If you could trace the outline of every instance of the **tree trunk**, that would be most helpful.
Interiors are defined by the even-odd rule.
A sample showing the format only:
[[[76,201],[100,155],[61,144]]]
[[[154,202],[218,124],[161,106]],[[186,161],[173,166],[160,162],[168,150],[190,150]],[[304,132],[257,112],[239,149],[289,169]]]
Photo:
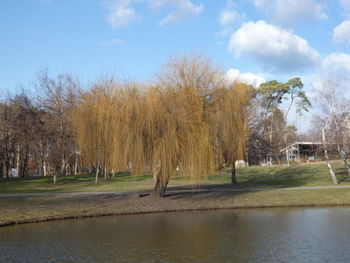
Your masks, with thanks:
[[[346,158],[345,153],[342,149],[340,152],[341,159],[342,157],[343,163],[344,165],[347,170],[348,175],[350,178],[350,167],[348,163]]]
[[[284,141],[286,149],[286,156],[287,166],[290,166],[289,154],[287,142],[287,136],[285,132],[284,137]]]
[[[158,177],[158,175],[160,172],[160,165],[158,164],[153,163],[151,170],[153,175],[153,180],[156,181]]]
[[[20,173],[20,150],[18,146],[17,151],[16,158],[16,163],[17,175],[19,178],[20,174],[19,171]]]
[[[273,137],[273,123],[274,117],[274,113],[272,110],[271,120],[269,132],[269,138],[270,146],[272,145]]]
[[[96,168],[96,175],[95,179],[95,183],[96,185],[98,181],[99,171],[99,163]]]
[[[105,165],[104,168],[104,178],[105,180],[109,179],[107,175],[107,169]]]
[[[338,184],[338,182],[332,167],[330,162],[331,161],[327,160],[327,165],[329,169],[330,173],[332,179],[334,184]]]
[[[74,175],[76,176],[78,172],[78,155],[76,154],[75,158],[74,171]]]
[[[67,173],[66,165],[67,167],[67,161],[64,155],[63,156],[61,161],[60,174],[61,175],[67,175],[66,171]]]
[[[43,163],[43,175],[46,176],[47,176],[47,167],[46,160],[44,160]]]
[[[157,179],[155,187],[151,196],[161,198],[159,197],[164,197],[165,192],[169,181],[169,178],[167,177],[163,177],[161,173],[161,171],[160,169],[157,175]]]
[[[248,151],[244,152],[246,153],[246,162],[245,167],[249,167],[249,156]]]
[[[324,150],[325,157],[327,162],[327,166],[328,166],[331,177],[334,184],[338,184],[338,183],[337,179],[330,162],[327,149],[326,145],[325,132],[323,128],[322,131],[322,138]]]
[[[348,163],[346,158],[345,153],[343,150],[344,144],[344,140],[342,137],[342,149],[338,140],[337,141],[337,149],[340,156],[346,169],[347,169],[348,175],[350,178],[350,167]],[[337,133],[337,137],[339,137],[341,132],[337,121],[335,120],[336,131]]]
[[[231,175],[231,180],[232,184],[236,184],[238,183],[237,181],[236,172],[235,161],[232,166]]]

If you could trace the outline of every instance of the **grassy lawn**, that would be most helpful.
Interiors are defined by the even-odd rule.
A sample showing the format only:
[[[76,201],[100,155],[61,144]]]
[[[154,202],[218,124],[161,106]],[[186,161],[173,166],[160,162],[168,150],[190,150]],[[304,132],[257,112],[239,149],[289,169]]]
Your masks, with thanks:
[[[318,164],[311,164],[287,166],[272,166],[258,167],[258,166],[239,169],[238,172],[238,180],[241,184],[240,187],[259,188],[282,188],[291,187],[314,186],[327,186],[334,185],[329,175],[329,170],[325,163],[320,163]],[[340,164],[335,164],[333,167],[337,176],[338,180],[341,185],[350,185],[350,178],[348,178],[346,169]]]
[[[186,177],[180,175],[173,177],[169,184],[170,188],[188,187],[194,185],[209,185],[212,187],[237,188],[279,188],[309,186],[324,186],[333,185],[325,163],[316,164],[287,166],[278,166],[262,167],[258,166],[245,168],[241,168],[237,170],[238,185],[234,186],[230,184],[230,170],[226,169],[195,182]],[[58,177],[58,183],[54,186],[52,177],[35,177],[0,179],[0,193],[27,193],[50,192],[105,192],[122,191],[149,190],[153,188],[154,184],[152,176],[132,176],[128,174],[119,174],[107,181],[101,178],[97,184],[94,183],[95,177],[91,175],[68,176]],[[336,163],[335,167],[336,173],[341,185],[350,185],[350,181],[342,165]]]

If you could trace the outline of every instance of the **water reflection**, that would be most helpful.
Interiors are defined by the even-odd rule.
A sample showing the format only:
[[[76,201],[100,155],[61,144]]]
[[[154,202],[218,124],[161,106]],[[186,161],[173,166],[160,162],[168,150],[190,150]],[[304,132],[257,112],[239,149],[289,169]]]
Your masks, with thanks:
[[[228,210],[201,212],[175,213],[95,218],[14,226],[0,229],[0,262],[7,262],[347,262],[350,256],[347,247],[350,241],[350,208],[324,208],[320,209],[269,209],[247,210]]]

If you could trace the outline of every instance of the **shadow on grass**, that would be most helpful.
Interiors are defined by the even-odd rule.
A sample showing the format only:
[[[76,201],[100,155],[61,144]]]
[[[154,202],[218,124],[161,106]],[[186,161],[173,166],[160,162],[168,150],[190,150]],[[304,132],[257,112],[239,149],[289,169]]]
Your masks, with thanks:
[[[319,164],[315,165],[296,165],[288,167],[284,166],[256,167],[243,168],[237,170],[237,174],[238,184],[230,184],[230,170],[223,170],[218,172],[220,175],[221,179],[215,180],[215,177],[210,177],[208,182],[216,181],[218,183],[208,185],[202,184],[184,186],[170,187],[167,189],[172,190],[177,190],[184,189],[182,190],[201,189],[207,190],[216,189],[236,189],[259,188],[283,188],[309,186],[320,186],[333,185],[326,164]],[[350,181],[345,168],[341,166],[335,166],[334,168],[340,183],[349,183]]]
[[[294,165],[289,167],[285,166],[252,167],[237,169],[237,178],[239,183],[236,185],[230,184],[231,178],[229,169],[219,171],[214,175],[210,175],[205,179],[201,179],[196,183],[180,174],[172,178],[171,182],[180,183],[185,184],[181,186],[169,186],[167,190],[185,190],[202,189],[206,190],[217,189],[236,189],[259,188],[282,188],[308,186],[319,186],[332,185],[326,164],[313,164],[311,165]],[[6,178],[0,178],[0,192],[4,193],[9,192],[17,193],[34,192],[90,191],[94,189],[99,191],[105,188],[112,192],[115,189],[123,190],[124,186],[130,191],[139,189],[137,184],[143,182],[148,185],[152,185],[152,175],[134,176],[130,175],[130,173],[121,172],[106,181],[103,176],[100,176],[98,184],[94,183],[95,179],[95,175],[59,176],[57,184],[54,186],[52,177],[44,177]],[[340,184],[350,184],[350,180],[345,169],[342,165],[333,165]]]
[[[285,167],[277,166],[278,167],[268,168],[262,169],[258,175],[257,168],[253,169],[246,169],[242,174],[238,173],[238,180],[242,183],[241,186],[261,186],[281,188],[294,187],[298,187],[302,186],[319,184],[320,185],[331,185],[332,183],[328,170],[325,164],[321,164],[317,165],[305,165]],[[349,181],[345,169],[336,165],[335,170],[338,180],[341,182]]]
[[[343,167],[335,169],[335,174],[336,172],[339,183],[348,182],[350,182],[350,179],[348,175],[347,170],[345,167]]]

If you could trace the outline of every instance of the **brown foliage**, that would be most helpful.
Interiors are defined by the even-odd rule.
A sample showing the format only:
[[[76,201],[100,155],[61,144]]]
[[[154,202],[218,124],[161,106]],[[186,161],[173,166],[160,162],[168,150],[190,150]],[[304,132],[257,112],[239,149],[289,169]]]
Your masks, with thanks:
[[[157,191],[156,195],[160,196],[164,193],[165,187],[177,168],[193,178],[207,174],[223,163],[233,165],[236,160],[244,157],[246,133],[246,121],[245,114],[250,98],[249,86],[237,83],[230,84],[226,82],[220,69],[212,64],[209,60],[199,56],[191,56],[171,61],[160,76],[160,81],[154,86],[146,88],[134,83],[126,83],[122,84],[112,80],[99,81],[91,91],[82,94],[81,102],[75,107],[73,118],[76,138],[86,164],[90,166],[102,165],[107,171],[129,170],[136,174],[143,173],[151,169],[157,173],[157,180],[163,182],[163,189]]]

